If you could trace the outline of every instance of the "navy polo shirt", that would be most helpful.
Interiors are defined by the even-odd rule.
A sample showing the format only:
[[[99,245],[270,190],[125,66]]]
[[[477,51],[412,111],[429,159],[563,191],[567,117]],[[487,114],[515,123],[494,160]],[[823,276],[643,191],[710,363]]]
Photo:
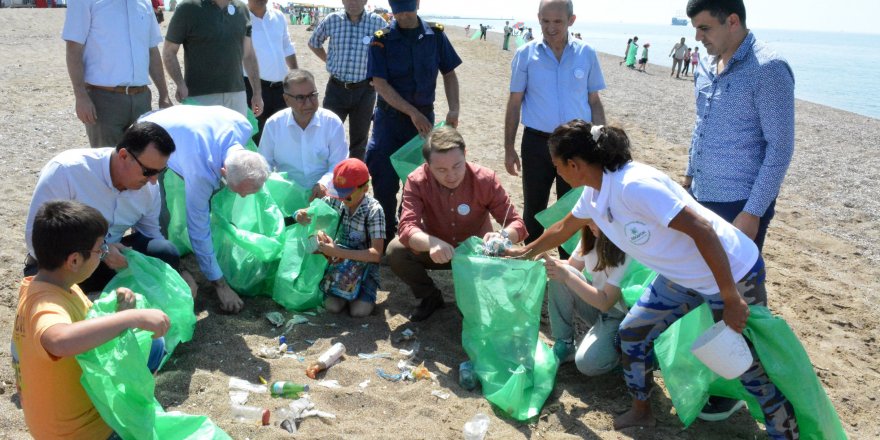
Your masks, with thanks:
[[[454,70],[462,61],[443,32],[436,31],[419,18],[420,29],[414,38],[407,38],[394,22],[391,27],[383,29],[384,36],[380,37],[373,36],[370,47],[367,76],[370,78],[377,77],[385,79],[406,101],[415,106],[425,106],[434,105],[436,84],[438,72],[446,74]]]

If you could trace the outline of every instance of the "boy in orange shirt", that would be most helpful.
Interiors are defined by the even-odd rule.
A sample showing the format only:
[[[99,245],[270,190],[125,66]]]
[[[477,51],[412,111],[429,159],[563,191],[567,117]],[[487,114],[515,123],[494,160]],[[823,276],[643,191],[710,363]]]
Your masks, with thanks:
[[[169,330],[169,318],[162,311],[153,309],[134,309],[134,294],[127,288],[117,289],[117,313],[85,321],[86,314],[92,304],[76,284],[88,278],[108,251],[104,238],[108,228],[107,222],[99,211],[76,201],[50,201],[41,207],[34,220],[33,242],[40,269],[37,274],[22,280],[13,336],[12,355],[25,420],[32,436],[37,439],[106,439],[115,434],[102,419],[80,383],[82,372],[74,356],[96,347],[110,340],[126,329],[137,328],[153,332],[154,342],[150,358],[151,370],[155,371],[165,352],[161,337]]]

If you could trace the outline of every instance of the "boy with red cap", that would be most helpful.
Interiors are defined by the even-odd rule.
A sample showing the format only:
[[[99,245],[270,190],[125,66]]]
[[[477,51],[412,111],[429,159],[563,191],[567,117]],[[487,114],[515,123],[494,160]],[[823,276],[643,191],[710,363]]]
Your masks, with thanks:
[[[377,200],[368,195],[370,175],[365,163],[355,158],[349,158],[337,164],[333,171],[333,179],[323,200],[340,214],[340,219],[335,240],[319,231],[317,252],[326,256],[331,262],[320,285],[325,295],[324,307],[332,313],[340,313],[348,304],[351,317],[361,317],[369,315],[374,308],[379,284],[378,264],[383,254],[386,235],[384,210]],[[307,225],[311,220],[305,210],[298,210],[295,216],[298,223]]]

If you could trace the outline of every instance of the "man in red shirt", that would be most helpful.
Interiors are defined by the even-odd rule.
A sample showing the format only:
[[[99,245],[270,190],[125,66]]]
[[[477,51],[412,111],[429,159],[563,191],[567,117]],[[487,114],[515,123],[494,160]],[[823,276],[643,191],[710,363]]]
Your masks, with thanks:
[[[426,320],[435,310],[444,306],[442,294],[427,273],[427,269],[450,269],[455,246],[471,236],[485,237],[494,233],[489,215],[502,225],[511,242],[518,243],[527,236],[524,223],[493,170],[466,161],[464,140],[454,127],[445,126],[432,130],[423,148],[423,154],[427,162],[410,174],[404,186],[398,232],[399,236],[390,243],[386,251],[392,271],[407,284],[421,301],[409,318],[413,322]]]

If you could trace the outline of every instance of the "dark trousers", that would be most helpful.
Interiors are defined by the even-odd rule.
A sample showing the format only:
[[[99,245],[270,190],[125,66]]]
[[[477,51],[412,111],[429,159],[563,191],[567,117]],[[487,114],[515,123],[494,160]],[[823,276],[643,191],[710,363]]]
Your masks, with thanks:
[[[566,194],[571,188],[557,173],[550,157],[547,141],[550,135],[526,128],[522,137],[521,154],[523,191],[524,202],[523,217],[529,235],[525,243],[529,243],[540,237],[544,230],[543,226],[536,220],[535,215],[547,208],[550,191],[555,181],[557,199]]]
[[[748,200],[742,200],[731,202],[704,202],[700,201],[700,204],[714,212],[727,221],[731,223],[743,210]],[[762,255],[762,250],[769,224],[775,214],[775,205],[776,201],[775,198],[766,211],[764,215],[760,218],[758,231],[754,241]]]
[[[95,107],[97,118],[97,123],[90,125],[86,125],[86,131],[91,147],[95,148],[104,147],[114,147],[121,140],[125,130],[143,114],[151,110],[151,91],[147,91],[132,95],[128,95],[109,91],[89,88],[87,92]]]
[[[158,258],[177,270],[180,262],[180,256],[175,246],[169,241],[165,239],[150,239],[139,232],[135,232],[121,239],[122,244],[148,256]],[[105,263],[101,262],[89,278],[78,284],[82,291],[88,293],[102,290],[116,274],[114,270],[108,267]],[[29,258],[24,269],[24,276],[34,276],[37,272],[37,262]]]
[[[428,253],[416,253],[402,244],[398,238],[394,238],[388,246],[386,253],[391,270],[409,287],[415,297],[421,299],[435,295],[442,294],[426,270],[451,270],[451,263],[441,264],[435,263],[430,257]]]
[[[400,188],[400,180],[390,161],[390,156],[419,133],[408,116],[399,112],[381,101],[374,111],[373,132],[367,147],[365,158],[371,177],[374,196],[383,208],[386,220],[386,240],[390,240],[397,234],[397,215],[398,211],[397,194]],[[433,125],[434,115],[432,107],[418,108]]]
[[[331,79],[327,84],[323,103],[323,107],[333,112],[344,122],[348,119],[349,129],[349,158],[364,159],[371,121],[376,100],[376,91],[369,85],[348,89]]]
[[[259,132],[251,136],[255,144],[259,145],[264,125],[267,119],[279,111],[289,107],[284,103],[282,82],[269,83],[271,82],[261,80],[261,87],[264,110],[261,115],[257,117]],[[244,78],[246,90],[246,97],[248,108],[251,108],[251,102],[253,95],[253,90],[247,77]]]

